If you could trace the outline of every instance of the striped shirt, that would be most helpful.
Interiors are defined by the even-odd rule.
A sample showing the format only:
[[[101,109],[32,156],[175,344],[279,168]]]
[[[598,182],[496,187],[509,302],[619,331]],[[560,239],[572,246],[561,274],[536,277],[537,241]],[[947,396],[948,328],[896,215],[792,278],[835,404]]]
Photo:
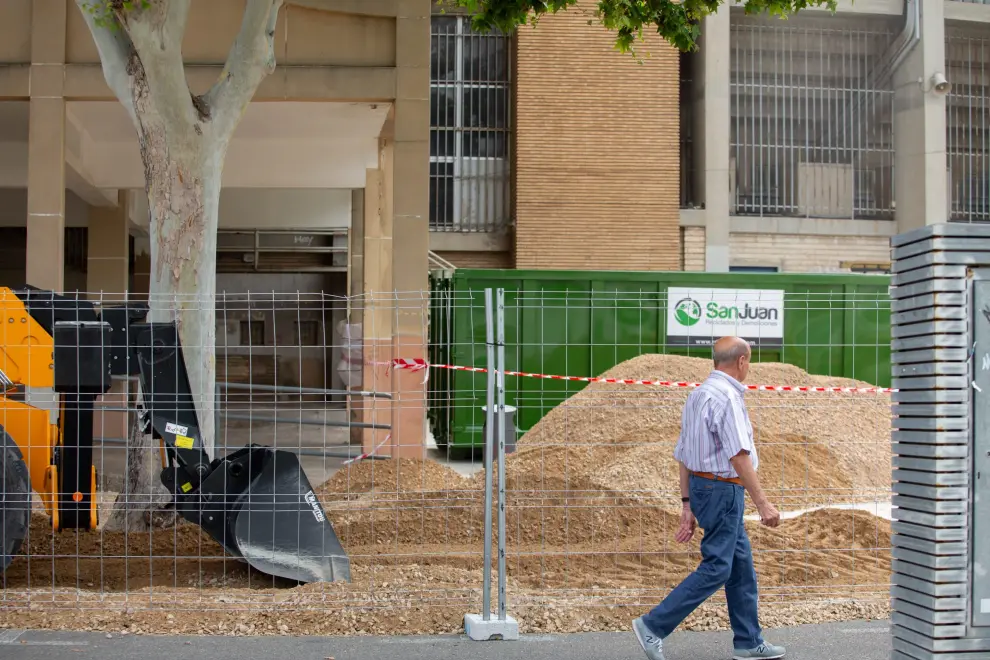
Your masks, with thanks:
[[[713,371],[707,379],[688,396],[682,415],[681,432],[674,451],[674,457],[691,471],[711,473],[724,478],[739,477],[729,461],[743,450],[750,454],[754,469],[758,468],[758,458],[753,439],[753,431],[743,399],[744,386],[735,379],[721,371]]]

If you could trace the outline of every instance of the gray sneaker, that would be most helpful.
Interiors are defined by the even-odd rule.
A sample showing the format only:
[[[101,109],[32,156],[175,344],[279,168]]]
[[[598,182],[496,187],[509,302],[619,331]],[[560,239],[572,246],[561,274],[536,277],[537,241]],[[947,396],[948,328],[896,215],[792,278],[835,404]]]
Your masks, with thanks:
[[[632,623],[632,627],[637,639],[649,660],[664,660],[664,656],[662,648],[662,639],[654,634],[646,625],[641,618],[637,618]],[[760,656],[751,656],[755,658]]]
[[[754,649],[744,650],[734,650],[733,660],[777,660],[784,657],[786,652],[784,647],[774,645],[764,642]]]

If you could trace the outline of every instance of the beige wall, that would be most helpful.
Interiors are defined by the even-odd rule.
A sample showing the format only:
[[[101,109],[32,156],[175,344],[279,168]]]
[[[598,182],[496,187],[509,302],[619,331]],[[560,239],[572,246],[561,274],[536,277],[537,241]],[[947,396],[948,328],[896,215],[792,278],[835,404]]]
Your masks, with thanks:
[[[557,15],[542,18],[537,29],[525,28],[517,32],[517,66],[515,178],[516,202],[516,267],[525,268],[676,270],[679,264],[679,168],[678,55],[672,48],[651,37],[643,50],[643,62],[613,50],[614,36],[599,26],[588,26],[588,13],[596,4],[590,0],[582,0],[579,7]]]
[[[443,251],[437,253],[441,258],[449,262],[458,268],[510,269],[515,267],[512,251]]]
[[[704,228],[700,227],[684,227],[682,230],[682,247],[681,251],[682,257],[681,269],[685,271],[705,271],[706,267],[706,233]]]
[[[730,237],[730,266],[777,266],[781,272],[834,273],[851,272],[841,264],[849,262],[880,264],[890,262],[889,238],[878,236],[829,236],[778,234],[732,233]],[[684,227],[682,241],[683,269],[687,271],[705,271],[705,229],[701,227]]]
[[[285,65],[395,66],[395,19],[391,17],[360,16],[314,10],[287,3],[280,13],[275,33],[275,53],[277,63]],[[245,4],[244,0],[211,0],[192,3],[187,29],[183,43],[183,51],[187,64],[204,65],[222,65],[239,28]],[[74,0],[65,0],[69,6],[67,18],[66,62],[76,64],[99,63],[99,58],[94,43]],[[13,0],[17,4],[24,0]]]

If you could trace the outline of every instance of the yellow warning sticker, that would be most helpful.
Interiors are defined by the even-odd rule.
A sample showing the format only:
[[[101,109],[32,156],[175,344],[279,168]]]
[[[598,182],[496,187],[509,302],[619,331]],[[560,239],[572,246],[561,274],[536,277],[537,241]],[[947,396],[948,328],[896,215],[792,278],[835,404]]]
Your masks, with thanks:
[[[180,435],[176,435],[175,443],[178,448],[187,449],[192,449],[194,445],[193,439],[185,436]]]
[[[181,485],[181,490],[185,493],[187,493],[192,490],[192,484],[188,482]]]

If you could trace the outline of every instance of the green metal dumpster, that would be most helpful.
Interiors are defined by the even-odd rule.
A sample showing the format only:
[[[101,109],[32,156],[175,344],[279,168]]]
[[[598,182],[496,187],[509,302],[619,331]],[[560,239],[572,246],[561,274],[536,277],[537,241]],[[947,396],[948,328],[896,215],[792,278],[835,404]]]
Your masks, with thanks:
[[[664,353],[710,358],[710,346],[684,340],[671,324],[693,321],[676,310],[684,289],[764,292],[778,296],[780,309],[766,313],[783,315],[775,327],[778,334],[754,345],[753,361],[787,362],[815,374],[855,378],[880,386],[890,386],[890,322],[889,275],[868,275],[556,271],[463,269],[437,273],[431,278],[430,361],[434,364],[486,367],[484,288],[505,288],[506,370],[573,376],[596,376],[621,362],[646,353]],[[460,453],[483,446],[485,374],[432,368],[429,377],[429,421],[437,445]],[[516,424],[524,434],[550,410],[586,385],[578,382],[517,377],[506,378],[506,404],[517,407]],[[679,310],[689,314],[756,314],[742,305],[708,309],[712,304]]]

